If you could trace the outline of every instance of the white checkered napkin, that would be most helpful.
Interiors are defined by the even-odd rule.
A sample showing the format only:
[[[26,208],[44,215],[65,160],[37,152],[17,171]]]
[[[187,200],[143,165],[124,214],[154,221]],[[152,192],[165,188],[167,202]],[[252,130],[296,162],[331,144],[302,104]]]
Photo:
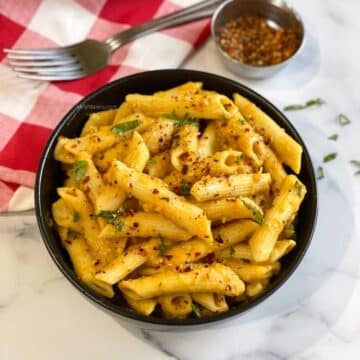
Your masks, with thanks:
[[[203,20],[149,35],[124,46],[113,55],[110,66],[103,70],[86,78],[70,82],[51,83],[25,80],[16,77],[7,65],[4,52],[0,50],[0,212],[9,211],[25,210],[33,207],[33,188],[36,171],[41,153],[53,129],[69,109],[87,94],[110,81],[137,72],[147,70],[178,67],[194,48],[201,44],[209,33],[209,20]],[[86,38],[104,39],[120,31],[195,3],[200,0],[60,0],[20,0],[18,1],[2,1],[0,8],[0,48],[35,48],[61,46],[80,41]]]

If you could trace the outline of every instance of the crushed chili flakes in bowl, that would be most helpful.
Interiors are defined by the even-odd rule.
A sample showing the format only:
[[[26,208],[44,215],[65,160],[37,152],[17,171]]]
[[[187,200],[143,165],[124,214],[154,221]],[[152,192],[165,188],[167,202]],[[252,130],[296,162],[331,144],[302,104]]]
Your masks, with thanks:
[[[228,21],[220,31],[219,36],[219,43],[223,50],[232,58],[243,63],[256,66],[267,66],[282,63],[293,55],[301,45],[302,37],[297,28],[286,28],[278,26],[274,23],[265,18],[260,16],[247,15]]]

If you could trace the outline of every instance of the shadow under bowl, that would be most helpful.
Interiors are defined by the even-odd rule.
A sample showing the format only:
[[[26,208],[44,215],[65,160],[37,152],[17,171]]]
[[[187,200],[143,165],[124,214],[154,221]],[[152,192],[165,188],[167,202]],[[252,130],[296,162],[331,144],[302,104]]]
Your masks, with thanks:
[[[104,310],[121,320],[127,321],[144,329],[163,330],[191,330],[233,318],[253,308],[262,302],[281,286],[292,274],[302,259],[310,243],[316,221],[317,209],[317,195],[314,171],[309,154],[301,138],[284,114],[264,98],[258,94],[240,83],[212,74],[198,71],[186,70],[160,70],[140,73],[117,80],[104,86],[87,96],[68,112],[53,132],[42,155],[36,178],[35,191],[35,203],[37,220],[43,240],[51,257],[60,270],[65,276],[85,297]],[[188,81],[196,81],[203,82],[204,88],[208,90],[213,90],[231,97],[233,93],[237,92],[246,97],[264,111],[303,147],[302,168],[299,178],[306,185],[308,192],[300,209],[298,218],[297,231],[297,246],[281,261],[282,265],[280,273],[272,282],[267,292],[255,299],[232,306],[228,312],[209,317],[181,319],[166,319],[153,316],[148,317],[137,314],[129,308],[119,293],[112,300],[97,294],[78,279],[73,269],[68,255],[61,245],[60,240],[54,226],[51,213],[51,205],[58,198],[56,188],[62,186],[64,178],[60,163],[54,159],[54,150],[59,136],[74,137],[79,136],[82,128],[91,113],[111,108],[116,108],[123,102],[127,94],[132,93],[151,94],[160,90],[165,90],[182,84]]]

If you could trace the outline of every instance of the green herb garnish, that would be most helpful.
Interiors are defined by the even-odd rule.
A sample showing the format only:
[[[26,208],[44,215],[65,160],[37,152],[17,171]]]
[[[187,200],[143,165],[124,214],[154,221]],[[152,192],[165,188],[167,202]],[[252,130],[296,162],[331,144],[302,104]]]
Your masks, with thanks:
[[[80,217],[79,211],[78,213],[76,210],[74,210],[73,215],[73,221],[74,223],[79,221]]]
[[[114,133],[115,133],[122,136],[123,135],[128,131],[129,131],[139,126],[140,124],[139,120],[135,120],[131,121],[118,124],[112,127],[111,131]]]
[[[70,239],[74,239],[76,237],[77,233],[73,230],[69,228],[67,232],[67,238]]]
[[[329,140],[337,141],[337,140],[339,136],[338,134],[334,134],[328,137]]]
[[[121,211],[116,211],[114,212],[106,210],[103,210],[97,214],[91,215],[92,220],[93,219],[96,219],[100,217],[103,218],[108,221],[108,223],[114,226],[116,226],[115,227],[117,231],[122,231],[124,224],[122,220],[116,218],[119,216],[123,215],[123,212]]]
[[[180,189],[180,195],[184,196],[188,196],[190,193],[191,185],[189,183],[183,182]]]
[[[230,256],[234,255],[235,251],[234,247],[231,246],[229,249],[229,252]]]
[[[158,235],[159,241],[159,253],[162,257],[166,251],[166,244],[165,244],[163,236],[159,233]]]
[[[264,217],[262,213],[257,206],[246,201],[247,200],[241,199],[242,203],[251,211],[253,212],[254,216],[254,221],[259,224],[262,224],[264,221]]]
[[[336,159],[337,155],[337,153],[330,153],[326,155],[325,155],[323,159],[323,162],[329,162],[335,159]]]
[[[341,113],[341,114],[338,115],[337,118],[336,118],[340,125],[343,126],[349,125],[351,122],[349,118],[345,115]]]
[[[194,314],[198,317],[201,317],[201,311],[198,305],[193,302],[192,305],[192,310]]]
[[[238,156],[236,160],[236,163],[239,164],[240,164],[243,158],[243,154],[242,154]]]
[[[296,181],[295,184],[295,189],[297,190],[297,194],[300,198],[302,194],[302,186],[300,182],[298,181]]]
[[[350,163],[359,169],[353,174],[356,175],[360,175],[360,161],[356,160],[351,160]]]
[[[169,119],[174,120],[174,126],[175,128],[179,128],[185,125],[192,125],[198,127],[199,127],[199,123],[198,119],[191,117],[187,114],[186,113],[184,117],[179,117],[176,113],[174,110],[171,114],[166,114],[162,116],[165,117]]]
[[[75,181],[77,185],[79,185],[85,175],[87,170],[88,162],[85,160],[81,160],[75,162],[72,167],[72,170],[75,174]]]
[[[304,104],[292,104],[285,107],[284,108],[283,110],[286,111],[302,110],[310,107],[319,106],[320,106],[326,103],[325,102],[324,100],[320,98],[318,98],[309,100]]]
[[[323,168],[322,166],[318,166],[317,170],[317,174],[316,179],[319,180],[323,179],[325,177],[324,173]]]
[[[239,120],[242,125],[247,125],[247,121],[242,117],[240,117]]]
[[[156,159],[153,157],[151,157],[148,161],[148,165],[152,166],[156,164]]]

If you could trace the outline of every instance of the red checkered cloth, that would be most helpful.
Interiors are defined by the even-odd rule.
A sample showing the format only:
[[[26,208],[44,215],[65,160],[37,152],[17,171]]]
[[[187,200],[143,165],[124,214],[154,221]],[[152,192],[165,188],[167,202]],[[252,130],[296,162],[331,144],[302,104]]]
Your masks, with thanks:
[[[87,94],[106,83],[127,75],[142,71],[163,68],[174,68],[180,66],[186,57],[209,36],[209,20],[207,19],[155,33],[135,41],[119,49],[112,57],[110,66],[99,72],[81,80],[51,83],[26,80],[18,78],[7,65],[3,48],[35,48],[61,46],[77,42],[87,38],[103,40],[118,32],[156,17],[161,16],[197,2],[197,0],[99,0],[18,0],[14,1],[2,1],[0,8],[0,212],[24,210],[33,208],[33,190],[35,175],[41,153],[53,129],[71,107]]]

